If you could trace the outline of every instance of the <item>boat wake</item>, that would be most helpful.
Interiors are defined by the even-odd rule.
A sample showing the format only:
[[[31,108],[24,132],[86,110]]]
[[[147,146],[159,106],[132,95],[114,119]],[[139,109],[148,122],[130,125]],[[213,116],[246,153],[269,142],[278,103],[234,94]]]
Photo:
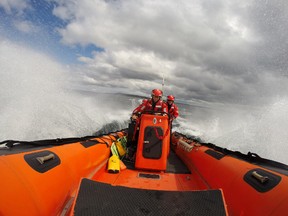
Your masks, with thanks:
[[[128,127],[129,122],[128,120],[126,121],[113,121],[110,123],[105,124],[101,127],[102,128],[98,130],[92,135],[97,136],[105,134],[111,133],[111,131],[118,131],[124,129]]]

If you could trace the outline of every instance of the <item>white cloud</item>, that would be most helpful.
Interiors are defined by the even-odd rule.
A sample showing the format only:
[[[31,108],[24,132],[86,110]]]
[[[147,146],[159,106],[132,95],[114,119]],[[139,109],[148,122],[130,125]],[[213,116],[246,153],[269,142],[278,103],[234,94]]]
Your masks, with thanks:
[[[18,21],[14,21],[14,24],[15,28],[21,32],[26,33],[34,33],[40,31],[39,27],[35,26],[32,22],[28,21],[24,21],[16,20]]]
[[[22,14],[26,8],[27,9],[29,6],[28,1],[26,0],[0,0],[0,7],[3,7],[6,13],[11,14],[14,9],[18,14]]]
[[[162,76],[163,72],[167,75],[171,74],[171,73],[174,68],[174,62],[161,58],[151,51],[146,51],[138,49],[134,50],[126,50],[122,49],[117,51],[108,51],[100,53],[96,53],[93,59],[82,58],[83,62],[88,63],[88,61],[90,65],[94,64],[96,68],[97,67],[106,67],[104,66],[110,67],[115,70],[118,69],[130,71],[137,73],[153,73],[157,72],[158,76]],[[113,71],[114,70],[108,70]]]
[[[285,41],[288,29],[287,20],[288,16],[285,10],[288,4],[283,0],[277,0],[273,3],[263,4],[257,0],[250,1],[206,0],[187,1],[181,0],[177,1],[171,0],[164,1],[152,0],[119,0],[113,1],[101,0],[89,1],[60,0],[55,2],[53,14],[67,23],[64,27],[57,29],[62,38],[61,43],[70,46],[82,46],[93,45],[103,48],[102,52],[91,52],[92,57],[79,55],[78,60],[83,63],[79,79],[86,83],[111,87],[131,89],[146,93],[153,88],[161,86],[163,73],[166,82],[164,87],[170,92],[184,98],[193,97],[203,100],[216,101],[225,101],[241,103],[251,102],[260,92],[264,92],[268,96],[273,95],[273,89],[267,83],[267,79],[273,77],[273,83],[280,79],[284,84],[287,78],[282,75],[287,73],[287,55],[285,51],[288,46]],[[17,29],[23,32],[37,31],[35,24],[27,21],[14,22]],[[6,2],[2,1],[2,6],[8,11],[16,7],[16,1]],[[24,0],[18,10],[20,11],[28,7]],[[281,87],[280,95],[285,91]],[[122,81],[117,83],[116,79]]]

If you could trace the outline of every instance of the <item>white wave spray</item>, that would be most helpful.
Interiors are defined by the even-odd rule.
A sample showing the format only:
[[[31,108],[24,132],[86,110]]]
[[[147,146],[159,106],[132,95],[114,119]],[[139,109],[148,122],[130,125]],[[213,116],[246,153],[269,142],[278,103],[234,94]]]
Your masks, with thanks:
[[[69,77],[74,73],[46,55],[35,51],[22,45],[12,44],[8,41],[2,41],[0,44],[0,84],[1,88],[0,95],[0,140],[9,139],[27,140],[46,139],[61,137],[81,136],[90,135],[102,126],[106,122],[121,118],[125,118],[123,112],[119,113],[113,112],[114,116],[109,115],[105,115],[109,110],[109,104],[103,104],[103,98],[92,98],[82,94],[78,94],[72,90],[69,81]]]
[[[206,142],[210,142],[225,148],[244,153],[252,152],[257,154],[262,157],[278,161],[283,163],[288,164],[288,161],[286,153],[288,152],[288,146],[287,142],[288,136],[286,129],[288,126],[288,117],[287,112],[288,102],[288,98],[275,98],[274,102],[261,108],[249,107],[244,108],[244,107],[231,106],[221,110],[215,107],[210,110],[206,110],[206,114],[198,116],[196,119],[191,118],[181,122],[180,130],[187,134],[197,136]],[[192,115],[193,117],[199,114]]]

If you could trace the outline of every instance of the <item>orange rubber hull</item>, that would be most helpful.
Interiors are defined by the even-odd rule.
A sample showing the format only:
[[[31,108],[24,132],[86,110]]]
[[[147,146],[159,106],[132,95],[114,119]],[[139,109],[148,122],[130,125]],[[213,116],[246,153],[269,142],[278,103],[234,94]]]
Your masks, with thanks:
[[[29,152],[0,156],[1,195],[0,198],[0,215],[10,216],[11,215],[47,216],[65,214],[65,208],[71,207],[74,198],[80,181],[82,177],[91,178],[97,172],[99,168],[106,165],[110,152],[109,146],[115,138],[113,135],[94,139],[100,142],[87,148],[79,143],[70,144]],[[58,156],[60,161],[58,165],[42,173],[35,170],[25,161],[25,155],[41,153],[46,150]],[[117,136],[121,137],[125,133],[119,132]]]
[[[285,215],[288,202],[288,180],[287,175],[248,162],[232,156],[223,154],[207,146],[187,141],[187,145],[180,145],[178,141],[184,137],[172,136],[173,149],[181,160],[186,164],[191,173],[172,173],[165,171],[153,171],[145,169],[132,169],[128,167],[115,174],[107,172],[107,162],[110,155],[110,146],[117,137],[126,136],[124,131],[91,139],[98,142],[94,145],[83,146],[80,142],[29,152],[0,156],[1,187],[0,206],[0,215],[50,215],[73,215],[80,183],[83,178],[116,186],[151,190],[174,191],[206,191],[220,189],[225,207],[226,215]],[[45,150],[51,152],[59,157],[59,164],[48,170],[40,172],[32,168],[31,164],[27,163],[27,156],[40,153]],[[254,169],[259,177],[267,174],[269,180],[263,183],[253,177],[249,176]],[[157,176],[157,179],[140,177],[143,175]],[[267,187],[271,184],[271,189]]]
[[[245,161],[228,155],[226,156],[205,146],[194,146],[193,150],[189,152],[186,151],[178,145],[179,137],[174,136],[173,138],[174,147],[178,156],[182,159],[192,172],[196,172],[206,183],[210,189],[221,188],[223,191],[229,215],[285,215],[284,209],[287,208],[288,202],[288,177],[285,175]],[[251,170],[257,170],[270,173],[280,179],[280,182],[278,183],[272,188],[266,191],[264,191],[266,187],[276,181],[273,177],[269,177],[270,179],[263,184],[253,177],[251,177],[251,183],[259,186],[258,190],[264,190],[259,192],[253,187],[249,183],[250,180],[246,181],[244,179],[249,177],[248,175]],[[219,160],[211,155],[211,153],[221,157]],[[210,154],[206,154],[209,149]],[[195,144],[194,142],[189,145]]]

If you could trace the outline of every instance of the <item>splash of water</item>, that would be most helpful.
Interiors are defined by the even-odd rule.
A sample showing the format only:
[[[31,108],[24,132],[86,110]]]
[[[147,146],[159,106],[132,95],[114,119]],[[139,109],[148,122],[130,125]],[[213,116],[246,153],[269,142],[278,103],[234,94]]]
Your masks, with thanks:
[[[55,60],[44,54],[16,44],[12,44],[8,41],[4,41],[0,43],[0,74],[1,78],[0,83],[1,88],[0,97],[1,102],[0,107],[0,140],[11,139],[25,140],[48,139],[62,137],[83,136],[92,134],[100,128],[104,124],[110,121],[111,118],[115,119],[124,118],[125,113],[119,113],[113,112],[115,116],[105,115],[111,106],[108,104],[102,105],[104,98],[94,97],[93,99],[88,95],[79,94],[71,90],[69,80],[70,73],[73,73]]]
[[[219,109],[211,110],[206,116],[195,121],[195,119],[191,119],[185,122],[181,122],[182,127],[180,129],[188,134],[200,137],[200,138],[206,142],[210,142],[229,149],[245,153],[252,152],[257,154],[262,157],[278,161],[283,163],[288,164],[287,154],[288,148],[287,142],[288,136],[286,129],[288,126],[288,115],[287,117],[288,98],[276,98],[274,103],[261,108],[254,108],[250,107],[245,110],[241,109],[238,107],[230,108],[221,113]]]
[[[240,128],[229,135],[227,135],[219,140],[227,145],[228,147],[248,152],[249,151],[257,153],[261,156],[282,162],[288,164],[288,161],[286,153],[288,150],[287,140],[288,136],[286,129],[288,125],[288,118],[287,114],[288,98],[283,98],[281,99],[277,99],[277,101],[270,105],[263,108],[254,118],[250,118],[250,121],[244,122]]]

